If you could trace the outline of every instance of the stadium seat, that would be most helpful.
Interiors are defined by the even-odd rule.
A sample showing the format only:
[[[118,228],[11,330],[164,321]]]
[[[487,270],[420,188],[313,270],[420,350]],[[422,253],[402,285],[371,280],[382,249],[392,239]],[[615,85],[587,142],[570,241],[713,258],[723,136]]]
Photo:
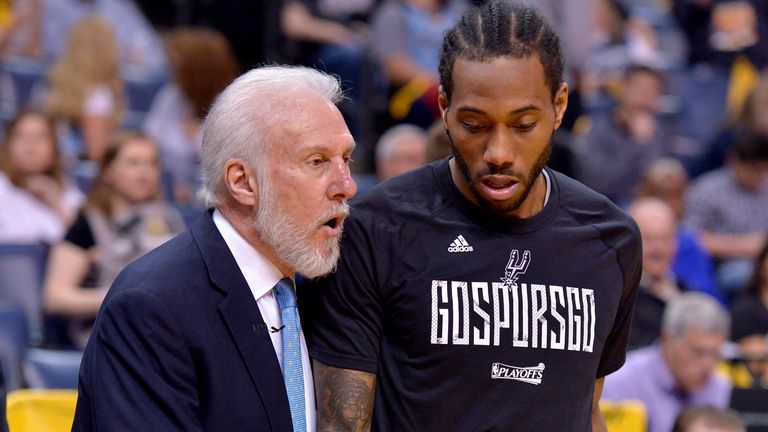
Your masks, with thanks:
[[[27,333],[24,312],[20,306],[16,304],[0,303],[0,360],[3,366],[2,371],[6,390],[13,390],[19,388],[23,385],[21,366],[28,344]]]
[[[28,350],[23,363],[23,371],[25,380],[29,388],[40,389],[77,389],[79,371],[82,355],[82,351],[59,350],[32,348]]]
[[[0,302],[20,305],[24,311],[26,319],[29,341],[33,344],[38,343],[42,336],[42,286],[47,258],[48,248],[42,244],[0,244]]]
[[[647,422],[647,414],[645,406],[640,401],[600,401],[600,410],[606,422],[608,431],[633,432],[646,432],[648,427]]]
[[[23,389],[7,393],[7,420],[11,431],[16,432],[59,432],[70,431],[73,422],[77,398],[77,392],[73,390],[35,390]]]

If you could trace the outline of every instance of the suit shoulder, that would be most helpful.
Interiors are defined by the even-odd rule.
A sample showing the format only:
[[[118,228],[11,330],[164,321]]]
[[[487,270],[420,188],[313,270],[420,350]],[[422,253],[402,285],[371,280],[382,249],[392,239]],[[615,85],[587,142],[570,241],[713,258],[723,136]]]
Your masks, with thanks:
[[[181,290],[184,285],[178,282],[183,281],[191,281],[202,277],[205,266],[196,243],[189,231],[185,231],[157,248],[149,252],[127,266],[118,276],[110,290],[110,294],[126,290],[139,289],[153,293],[158,296],[177,295],[176,291]]]

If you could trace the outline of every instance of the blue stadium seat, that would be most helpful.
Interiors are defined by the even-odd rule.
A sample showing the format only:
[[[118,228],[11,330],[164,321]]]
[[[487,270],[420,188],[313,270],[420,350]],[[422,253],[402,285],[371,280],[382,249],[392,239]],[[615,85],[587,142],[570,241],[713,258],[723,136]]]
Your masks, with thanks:
[[[145,117],[151,107],[155,97],[159,91],[168,81],[169,77],[165,74],[149,73],[136,69],[125,67],[121,70],[121,75],[124,81],[125,87],[125,94],[128,108],[122,121],[122,125],[127,128],[140,129],[143,123]]]
[[[42,292],[43,278],[47,259],[48,247],[43,244],[0,244],[0,302],[20,305],[25,314],[30,343],[36,344],[42,339]]]
[[[29,388],[38,389],[77,389],[79,370],[83,352],[79,351],[31,348],[27,352],[23,365],[24,378]]]
[[[5,390],[9,391],[22,387],[23,383],[21,370],[21,366],[28,344],[26,322],[23,309],[17,304],[0,303],[0,361],[2,364],[3,379],[5,383]]]

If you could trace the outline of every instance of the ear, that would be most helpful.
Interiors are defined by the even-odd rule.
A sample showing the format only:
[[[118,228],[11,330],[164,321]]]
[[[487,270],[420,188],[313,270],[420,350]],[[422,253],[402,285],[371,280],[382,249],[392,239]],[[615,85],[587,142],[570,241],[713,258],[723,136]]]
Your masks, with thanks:
[[[241,159],[231,159],[226,162],[224,169],[225,184],[231,197],[240,204],[248,206],[256,206],[258,202],[258,189],[256,179],[252,170],[248,164]]]
[[[447,120],[448,100],[447,96],[444,90],[442,85],[439,87],[438,104],[440,110],[441,118],[442,119],[444,128],[447,130],[448,126],[447,125]]]
[[[567,83],[561,83],[555,95],[554,101],[555,113],[555,121],[554,128],[557,129],[559,128],[561,124],[568,105],[568,87]]]

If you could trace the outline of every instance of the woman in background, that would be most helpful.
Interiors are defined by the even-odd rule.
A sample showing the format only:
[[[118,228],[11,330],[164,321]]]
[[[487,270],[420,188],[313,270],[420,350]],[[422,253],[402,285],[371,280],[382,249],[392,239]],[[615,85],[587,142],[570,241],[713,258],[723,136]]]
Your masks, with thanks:
[[[167,54],[173,70],[173,80],[158,93],[143,126],[144,131],[159,145],[165,172],[170,176],[173,201],[185,205],[194,204],[194,194],[199,186],[199,153],[202,140],[202,121],[215,97],[237,77],[238,65],[226,39],[215,30],[199,28],[183,28],[172,31],[167,38]]]
[[[104,19],[97,16],[88,16],[76,24],[71,31],[65,53],[52,68],[48,77],[48,91],[45,101],[45,108],[59,123],[59,135],[64,155],[70,162],[79,158],[97,162],[101,160],[109,138],[121,115],[123,106],[123,82],[119,75],[118,50],[111,26]]]
[[[72,221],[85,197],[65,176],[61,165],[53,120],[41,111],[27,110],[19,113],[9,124],[0,149],[0,218],[0,243],[57,243],[63,236],[66,228]]]
[[[172,206],[160,200],[160,166],[158,151],[154,143],[140,133],[128,132],[117,135],[106,149],[99,173],[84,207],[62,241],[52,249],[47,272],[44,293],[44,304],[46,312],[69,319],[69,336],[75,346],[84,347],[97,312],[109,287],[119,273],[127,264],[181,232],[185,227],[182,218]]]

